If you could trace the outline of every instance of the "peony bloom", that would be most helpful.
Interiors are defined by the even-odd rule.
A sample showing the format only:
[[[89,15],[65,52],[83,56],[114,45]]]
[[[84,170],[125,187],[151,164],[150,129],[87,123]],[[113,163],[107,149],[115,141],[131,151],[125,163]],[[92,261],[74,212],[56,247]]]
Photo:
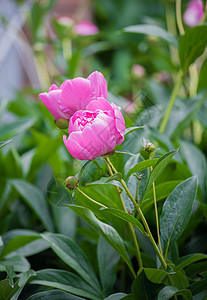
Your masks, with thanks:
[[[87,105],[98,97],[102,97],[107,98],[107,85],[104,77],[101,72],[95,71],[86,79],[81,77],[79,77],[69,80],[63,82],[60,88],[59,88],[54,84],[50,87],[49,91],[39,94],[40,98],[51,113],[56,119],[64,119],[69,120],[76,111],[85,109]]]
[[[91,22],[87,21],[83,22],[82,22],[75,24],[74,28],[74,32],[79,35],[84,36],[94,35],[98,33],[99,31],[98,27]]]
[[[114,150],[115,146],[122,143],[124,141],[125,123],[124,119],[120,111],[120,108],[114,104],[110,104],[108,101],[103,98],[99,98],[89,103],[85,110],[81,110],[76,112],[72,117],[69,124],[69,135],[68,140],[65,135],[63,138],[66,147],[70,154],[74,157],[81,160],[91,160]]]
[[[201,21],[204,13],[204,9],[202,0],[193,0],[191,1],[190,1],[185,12],[183,17],[185,24],[189,26],[190,27],[194,27],[200,24]]]

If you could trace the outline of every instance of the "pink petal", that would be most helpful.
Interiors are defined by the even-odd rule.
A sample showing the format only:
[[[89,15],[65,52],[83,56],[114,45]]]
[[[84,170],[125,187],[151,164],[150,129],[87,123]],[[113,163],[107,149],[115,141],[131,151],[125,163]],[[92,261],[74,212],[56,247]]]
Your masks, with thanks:
[[[98,98],[97,100],[92,101],[87,105],[86,109],[92,111],[100,110],[104,111],[108,111],[113,110],[112,106],[111,105],[106,99],[102,98]]]
[[[77,132],[70,134],[68,140],[66,136],[63,136],[63,140],[68,151],[74,158],[81,160],[88,160],[92,159],[90,153],[88,153],[86,149],[82,148],[79,143],[80,137],[79,133]]]
[[[49,87],[49,92],[53,90],[60,90],[60,89],[56,84],[52,84],[50,88]]]
[[[110,105],[113,107],[115,115],[115,120],[116,128],[118,132],[116,134],[116,138],[117,144],[121,144],[124,140],[125,126],[125,121],[121,112],[118,106],[113,103]]]
[[[203,2],[200,0],[194,0],[190,1],[185,12],[183,17],[185,24],[186,24],[190,27],[194,27],[200,24],[201,21],[203,16],[204,12]]]
[[[60,89],[58,90],[53,90],[48,93],[45,92],[40,94],[39,95],[41,99],[50,112],[54,117],[58,119],[59,118],[67,119],[69,118],[67,114],[65,114],[60,110],[58,102],[59,99],[61,94],[61,90]]]
[[[81,110],[86,108],[90,101],[94,100],[94,92],[90,81],[86,79],[79,77],[76,78],[71,80],[68,80],[64,81],[62,85],[61,84],[62,93],[59,100],[60,109],[64,112],[69,114],[72,116],[77,110]]]
[[[95,97],[105,97],[103,98],[107,99],[107,95],[108,93],[107,88],[107,84],[105,79],[102,73],[97,71],[96,71],[92,73],[91,73],[87,79],[90,81],[95,91]]]

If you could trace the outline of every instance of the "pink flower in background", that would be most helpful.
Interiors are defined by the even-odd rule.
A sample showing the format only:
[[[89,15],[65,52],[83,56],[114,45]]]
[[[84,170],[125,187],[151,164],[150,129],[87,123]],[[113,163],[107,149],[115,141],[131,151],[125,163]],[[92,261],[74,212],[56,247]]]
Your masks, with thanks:
[[[83,36],[94,35],[98,33],[99,31],[98,27],[91,22],[87,21],[83,21],[85,22],[82,22],[75,24],[74,28],[74,32],[78,34],[79,35]]]
[[[91,160],[112,151],[117,144],[121,144],[124,140],[125,122],[119,107],[114,104],[110,104],[108,101],[103,98],[99,98],[89,103],[85,110],[81,110],[76,112],[72,117],[69,124],[69,137],[64,136],[63,139],[66,147],[70,154],[74,157],[81,160]]]
[[[64,81],[60,88],[53,84],[50,88],[48,92],[46,92],[39,94],[40,98],[53,116],[57,119],[64,119],[69,120],[76,111],[85,109],[87,105],[98,97],[102,97],[107,98],[107,85],[104,77],[101,72],[95,71],[86,79],[79,77],[69,80]]]
[[[183,17],[185,24],[189,26],[190,27],[194,27],[200,24],[201,21],[204,13],[204,9],[202,0],[193,0],[191,1],[190,1],[185,12]]]

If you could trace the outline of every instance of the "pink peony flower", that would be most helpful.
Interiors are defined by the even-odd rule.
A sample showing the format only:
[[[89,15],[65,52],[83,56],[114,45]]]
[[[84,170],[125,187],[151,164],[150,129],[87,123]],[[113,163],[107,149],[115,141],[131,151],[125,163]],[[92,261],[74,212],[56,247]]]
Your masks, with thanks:
[[[98,97],[102,97],[107,98],[107,85],[104,77],[101,72],[95,71],[86,79],[81,77],[78,77],[71,80],[67,80],[63,82],[60,88],[59,88],[54,84],[50,87],[49,91],[39,94],[40,98],[51,113],[56,119],[64,119],[69,120],[76,111],[85,109],[87,105]]]
[[[191,1],[190,1],[185,12],[183,17],[185,24],[189,26],[190,27],[194,27],[200,24],[201,21],[204,13],[204,9],[202,0],[193,0]]]
[[[74,32],[78,34],[79,35],[83,36],[94,35],[98,33],[99,31],[98,27],[91,22],[87,21],[83,22],[82,22],[75,24],[74,28]]]
[[[98,99],[93,101],[89,103],[85,110],[81,110],[76,112],[72,117],[69,124],[69,135],[68,140],[65,135],[63,138],[66,147],[70,154],[74,157],[81,160],[91,160],[112,151],[117,144],[121,144],[124,140],[125,122],[119,107],[114,104],[110,104],[106,99],[98,97]]]

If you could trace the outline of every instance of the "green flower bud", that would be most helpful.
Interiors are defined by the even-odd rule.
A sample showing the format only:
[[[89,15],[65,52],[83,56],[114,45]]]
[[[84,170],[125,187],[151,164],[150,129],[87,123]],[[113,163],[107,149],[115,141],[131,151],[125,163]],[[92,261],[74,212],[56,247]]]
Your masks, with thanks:
[[[144,151],[145,150],[149,153],[151,153],[156,150],[155,149],[154,143],[153,145],[150,141],[148,144],[147,142],[147,146],[146,144]]]
[[[55,119],[54,122],[58,128],[59,127],[61,129],[67,129],[69,125],[69,120],[63,119]]]
[[[66,187],[70,190],[72,190],[76,188],[77,187],[78,187],[79,182],[77,178],[73,176],[70,176],[66,178],[65,183]]]

